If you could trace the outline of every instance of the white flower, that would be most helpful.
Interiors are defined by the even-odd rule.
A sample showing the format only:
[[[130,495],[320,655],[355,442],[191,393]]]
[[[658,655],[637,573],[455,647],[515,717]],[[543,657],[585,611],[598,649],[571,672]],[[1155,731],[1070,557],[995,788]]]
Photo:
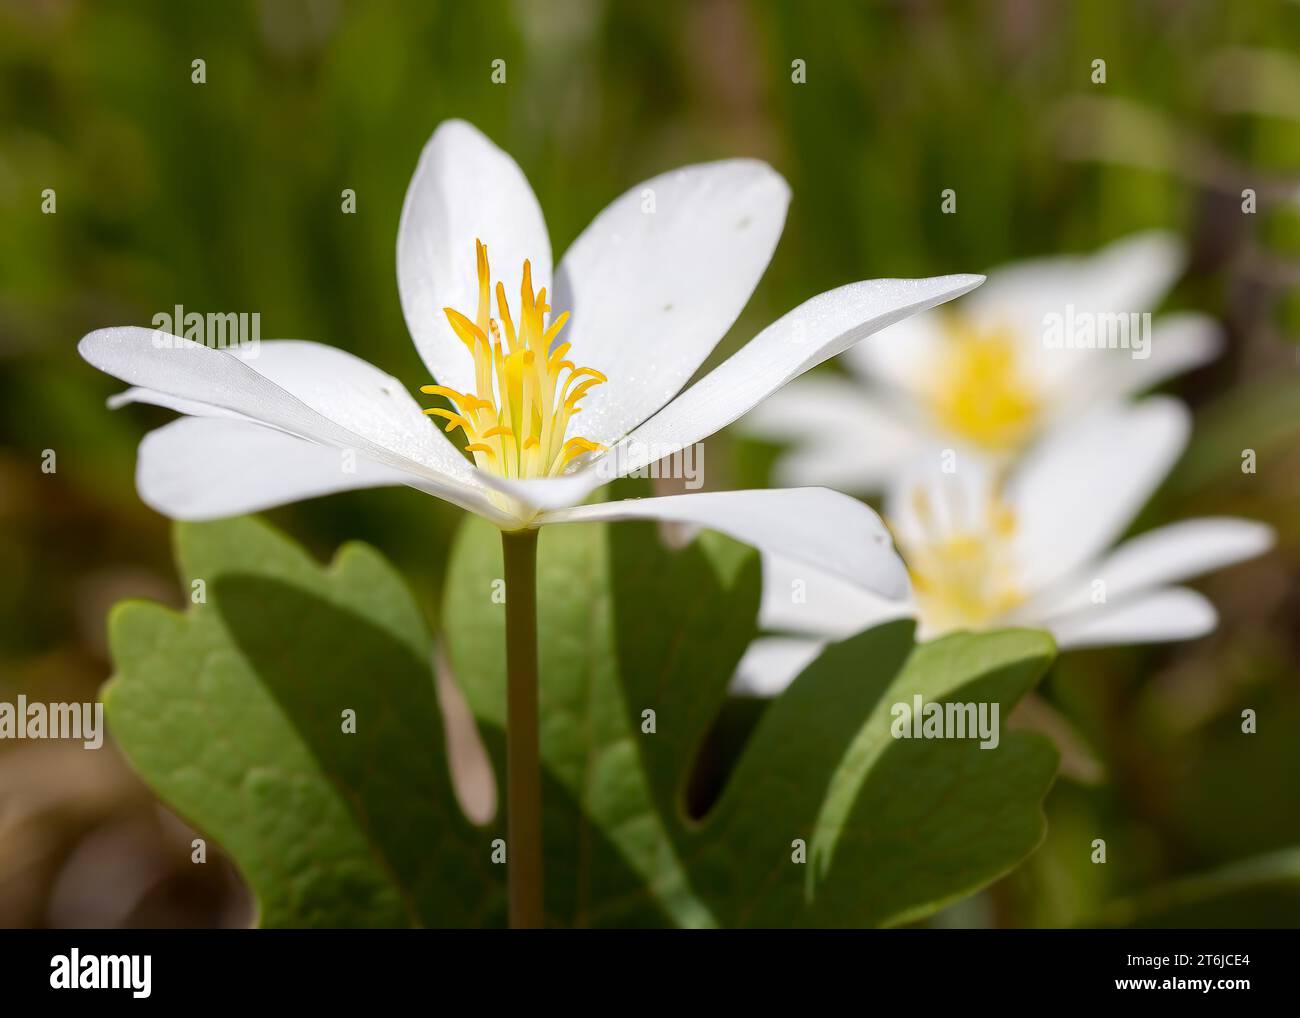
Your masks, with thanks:
[[[504,531],[575,521],[649,518],[705,525],[891,596],[906,592],[906,575],[877,516],[851,498],[826,489],[709,492],[581,506],[596,487],[705,438],[733,421],[794,377],[878,330],[978,286],[979,275],[859,282],[819,295],[790,312],[689,388],[683,388],[742,310],[773,252],[790,195],[783,179],[761,161],[732,160],[678,169],[637,186],[608,206],[576,240],[553,275],[550,243],[538,202],[517,164],[472,126],[453,120],[440,125],[425,148],[405,199],[397,242],[398,283],[405,317],[420,354],[451,408],[429,408],[446,427],[466,430],[472,462],[444,434],[398,380],[344,351],[298,340],[263,342],[255,354],[210,348],[141,328],[111,328],[87,334],[78,348],[87,361],[133,386],[114,401],[156,403],[188,415],[144,437],[136,479],[144,501],[175,519],[206,519],[247,512],[347,489],[406,484],[488,518]],[[492,268],[512,279],[510,287],[491,287]],[[552,319],[549,304],[569,313]]]
[[[775,465],[774,477],[779,484],[826,484],[858,494],[879,491],[920,452],[935,447],[976,451],[1003,466],[1058,426],[1070,427],[1088,409],[1128,398],[1213,358],[1220,341],[1214,321],[1200,314],[1170,313],[1153,320],[1144,316],[1157,306],[1180,272],[1184,253],[1174,236],[1150,232],[1120,240],[1091,255],[1040,259],[990,270],[987,284],[957,304],[903,321],[848,352],[843,361],[855,378],[821,374],[803,378],[757,408],[740,425],[753,436],[794,445]]]
[[[1272,530],[1263,524],[1236,518],[1195,518],[1149,530],[1108,551],[1174,464],[1186,443],[1190,417],[1181,402],[1154,396],[1134,404],[1099,409],[1041,443],[1000,482],[993,466],[973,456],[958,456],[954,473],[945,473],[940,453],[926,458],[927,468],[899,479],[887,494],[885,517],[911,573],[914,594],[908,604],[889,603],[775,555],[765,555],[762,628],[791,635],[756,640],[743,661],[736,680],[739,688],[767,694],[782,690],[825,645],[892,618],[915,617],[922,640],[956,629],[981,630],[1012,626],[1048,629],[1062,648],[1189,639],[1211,631],[1217,622],[1214,608],[1203,595],[1174,583],[1262,553],[1272,545]]]

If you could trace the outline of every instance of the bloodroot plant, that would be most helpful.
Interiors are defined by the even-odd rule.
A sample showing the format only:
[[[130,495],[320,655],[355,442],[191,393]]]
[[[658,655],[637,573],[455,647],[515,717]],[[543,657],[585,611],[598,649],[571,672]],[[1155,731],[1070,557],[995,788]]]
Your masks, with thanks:
[[[140,447],[137,483],[143,500],[176,520],[211,520],[347,489],[403,484],[444,499],[490,522],[500,531],[506,589],[507,803],[511,925],[536,926],[543,922],[542,830],[538,673],[537,533],[546,524],[655,519],[701,525],[890,598],[907,593],[907,576],[879,519],[869,506],[825,488],[708,492],[583,504],[600,486],[700,441],[734,421],[793,378],[881,329],[975,288],[982,276],[857,282],[813,297],[775,322],[694,384],[684,388],[743,308],[772,254],[784,221],[790,191],[780,176],[761,161],[731,160],[679,169],[635,186],[598,215],[553,271],[550,242],[538,202],[517,163],[469,124],[452,120],[438,127],[421,157],[406,197],[397,239],[398,284],[409,330],[434,380],[420,391],[445,403],[422,408],[399,380],[342,350],[301,341],[267,341],[249,349],[217,349],[148,329],[123,327],[94,331],[80,342],[84,359],[131,385],[114,403],[146,402],[187,415],[146,436]],[[541,626],[543,657],[554,636]]]

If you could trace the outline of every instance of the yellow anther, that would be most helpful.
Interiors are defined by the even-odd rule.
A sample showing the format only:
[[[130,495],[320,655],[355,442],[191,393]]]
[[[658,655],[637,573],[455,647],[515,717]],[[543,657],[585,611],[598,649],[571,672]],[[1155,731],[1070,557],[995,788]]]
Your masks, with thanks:
[[[509,347],[513,352],[517,347],[517,342],[515,329],[508,305],[503,284],[498,281],[496,291],[500,319],[504,327]]]
[[[565,311],[558,315],[545,332],[543,347],[548,349],[555,338],[567,322],[569,317],[569,312]],[[567,350],[569,346],[567,343],[562,345]]]
[[[470,424],[462,415],[440,408],[433,408],[422,411],[427,415],[441,417],[449,421],[444,430],[449,433],[457,427],[460,427],[468,434],[470,430]]]
[[[562,448],[560,457],[557,461],[561,468],[576,457],[588,452],[600,451],[606,448],[605,446],[581,437],[574,437],[565,442]]]
[[[451,308],[444,308],[444,311],[453,330],[471,352],[475,353],[478,344],[487,345],[487,338],[478,326],[463,315]]]
[[[587,367],[583,367],[573,371],[568,381],[570,383],[575,379],[586,376],[593,378],[597,383],[603,383],[608,381],[607,377],[601,372],[595,369]]]
[[[451,400],[458,403],[465,399],[465,394],[451,388],[439,385],[426,385],[419,388],[422,393],[437,395],[442,395]]]
[[[466,395],[461,405],[466,411],[473,412],[480,410],[491,410],[495,407],[491,401],[479,398],[472,395]]]
[[[575,388],[573,392],[565,397],[565,406],[569,408],[570,412],[575,412],[575,408],[577,401],[583,397],[590,388],[602,383],[600,379],[589,379],[582,382]]]

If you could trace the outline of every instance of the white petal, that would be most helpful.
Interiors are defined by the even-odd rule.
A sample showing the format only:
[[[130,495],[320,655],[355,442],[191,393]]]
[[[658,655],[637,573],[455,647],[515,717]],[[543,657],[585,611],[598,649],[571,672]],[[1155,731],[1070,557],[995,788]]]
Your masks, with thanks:
[[[148,329],[127,327],[90,332],[79,344],[80,355],[97,368],[133,384],[131,396],[187,410],[228,418],[233,414],[336,449],[352,449],[365,458],[407,472],[448,492],[448,499],[472,511],[499,517],[476,480],[476,472],[435,429],[396,380],[345,352],[315,344],[284,341],[261,343],[260,355],[250,360]],[[294,387],[290,392],[278,380]]]
[[[1114,399],[1122,389],[1117,377],[1132,360],[1129,350],[1062,348],[1046,347],[1047,316],[1082,321],[1082,316],[1140,314],[1154,310],[1182,270],[1185,258],[1182,242],[1170,232],[1154,231],[1125,237],[1091,254],[1058,256],[1019,263],[990,271],[988,284],[961,306],[979,328],[1009,327],[1020,343],[1023,369],[1047,399],[1046,414],[1065,420],[1100,400]]]
[[[327,419],[376,444],[470,483],[474,471],[464,456],[453,447],[398,379],[346,351],[322,344],[292,340],[266,340],[246,354],[231,350],[231,354]],[[221,407],[135,387],[109,401],[115,406],[134,401],[152,403],[198,416],[223,416],[252,419]]]
[[[1143,324],[1136,327],[1150,339],[1144,351],[1136,341],[1116,349],[1048,349],[1041,343],[1027,360],[1033,367],[1045,399],[1046,428],[1058,426],[1101,404],[1137,395],[1211,360],[1218,355],[1222,347],[1221,330],[1213,319],[1197,313],[1176,313],[1160,317],[1147,329]]]
[[[1133,405],[1103,408],[1054,433],[1026,456],[1008,484],[1007,498],[1015,513],[1017,550],[1025,570],[1024,582],[1029,591],[1042,591],[1094,558],[1122,534],[1176,461],[1186,443],[1190,427],[1189,412],[1179,401],[1155,396]]]
[[[512,158],[464,120],[443,121],[424,148],[406,194],[398,232],[397,251],[398,286],[404,315],[417,349],[438,383],[464,391],[474,391],[473,359],[449,326],[443,308],[451,307],[473,318],[478,306],[475,240],[487,245],[493,279],[502,281],[511,300],[516,302],[524,259],[530,259],[534,287],[550,286],[552,267],[550,242],[539,203],[520,168]]]
[[[1148,328],[1143,324],[1122,326],[1131,338],[1127,345],[1112,349],[1047,349],[1042,343],[1028,359],[1040,381],[1050,427],[1073,418],[1102,403],[1134,396],[1214,359],[1222,349],[1221,330],[1211,317],[1195,313],[1176,313],[1160,317]],[[1144,350],[1138,339],[1144,334],[1147,342]]]
[[[1092,254],[1056,256],[1017,263],[990,270],[988,284],[964,303],[961,310],[985,326],[1006,325],[1031,344],[1041,346],[1046,313],[1064,314],[1067,306],[1072,304],[1076,312],[1101,313],[1141,312],[1154,310],[1181,271],[1185,260],[1184,248],[1174,233],[1152,231],[1123,237]]]
[[[943,354],[946,343],[940,312],[927,312],[912,316],[882,330],[868,341],[855,345],[844,354],[843,363],[863,379],[885,387],[915,393],[932,380],[933,366]],[[960,314],[961,303],[952,309]]]
[[[136,480],[142,500],[160,513],[178,520],[206,520],[252,512],[340,491],[409,483],[415,480],[411,475],[358,457],[351,461],[351,473],[339,450],[305,441],[289,434],[248,421],[186,416],[146,435],[140,444]]]
[[[604,372],[609,380],[586,396],[580,421],[583,435],[606,445],[618,439],[665,404],[695,372],[740,314],[772,256],[783,226],[790,193],[786,182],[764,162],[739,159],[681,168],[646,181],[623,194],[597,216],[566,253],[557,272],[554,309],[573,315],[561,337],[572,344],[571,359]]]
[[[253,421],[247,415],[201,401],[181,398],[172,394],[137,386],[133,386],[121,392],[110,396],[106,402],[109,409],[116,409],[133,404],[144,404],[162,407],[187,415],[245,421]]]
[[[1213,360],[1220,354],[1223,345],[1221,328],[1211,317],[1201,314],[1186,312],[1162,316],[1154,322],[1151,331],[1150,355],[1137,360],[1127,351],[1114,365],[1116,378],[1111,395],[1122,396],[1140,393]]]
[[[908,280],[874,280],[852,284],[818,295],[782,317],[624,439],[612,452],[623,474],[704,439],[737,419],[789,381],[886,326],[973,289],[983,280],[979,275],[960,275]]]
[[[696,524],[718,531],[758,548],[841,578],[862,589],[896,599],[907,595],[909,588],[906,568],[893,550],[886,528],[871,508],[845,495],[822,488],[706,492],[627,500],[581,506],[545,514],[539,522],[552,523],[610,520],[649,519]]]
[[[1217,614],[1212,604],[1196,591],[1175,587],[1148,592],[1121,603],[1095,606],[1053,621],[1047,626],[1061,648],[1173,641],[1196,638],[1212,631],[1217,623]]]
[[[973,535],[989,535],[996,524],[989,516],[997,493],[998,463],[976,449],[946,449],[930,446],[916,453],[906,469],[895,478],[886,495],[885,514],[893,534],[903,549],[913,551],[926,548],[936,541]]]
[[[1103,580],[1107,601],[1119,600],[1139,591],[1185,580],[1222,567],[1254,557],[1268,550],[1274,543],[1274,532],[1267,525],[1239,518],[1221,517],[1191,519],[1148,531],[1122,544],[1102,562],[1088,567],[1054,597],[1040,605],[1039,609],[1047,618],[1092,606],[1093,582]]]
[[[623,475],[608,472],[607,461],[603,456],[598,464],[561,477],[525,479],[506,478],[484,471],[480,471],[480,478],[487,487],[507,495],[525,507],[546,511],[567,509],[583,502],[593,490]]]
[[[871,441],[855,445],[841,439],[830,441],[814,441],[779,456],[773,465],[772,480],[776,485],[793,487],[822,485],[855,495],[866,496],[880,491],[910,457],[924,447],[905,431],[896,437],[877,441],[883,432],[876,432]]]
[[[763,590],[759,616],[760,628],[770,631],[816,636],[834,640],[843,639],[886,621],[912,616],[914,611],[908,602],[888,600],[832,575],[817,571],[779,555],[765,554],[763,558]]]
[[[872,396],[861,383],[826,373],[811,373],[776,391],[736,423],[743,434],[775,442],[793,442],[795,446],[779,456],[772,470],[775,482],[784,486],[822,485],[853,493],[867,493],[877,489],[911,456],[920,440],[917,428],[910,422],[906,407],[891,407]],[[876,337],[854,349],[876,342]]]
[[[825,646],[823,642],[777,637],[757,639],[751,643],[738,664],[729,688],[732,694],[765,697],[774,697],[781,693],[818,657]]]
[[[859,441],[869,434],[880,418],[885,416],[862,384],[843,376],[824,371],[815,371],[801,377],[775,392],[740,419],[736,427],[744,434],[776,442],[827,437],[840,433]]]

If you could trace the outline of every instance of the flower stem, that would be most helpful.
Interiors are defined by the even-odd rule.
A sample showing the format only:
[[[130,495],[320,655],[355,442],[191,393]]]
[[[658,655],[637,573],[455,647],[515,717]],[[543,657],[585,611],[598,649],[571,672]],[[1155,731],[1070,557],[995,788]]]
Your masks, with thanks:
[[[540,784],[536,588],[537,529],[502,533],[506,596],[507,726],[507,842],[509,921],[511,928],[541,928],[543,920],[542,885],[541,791]]]

